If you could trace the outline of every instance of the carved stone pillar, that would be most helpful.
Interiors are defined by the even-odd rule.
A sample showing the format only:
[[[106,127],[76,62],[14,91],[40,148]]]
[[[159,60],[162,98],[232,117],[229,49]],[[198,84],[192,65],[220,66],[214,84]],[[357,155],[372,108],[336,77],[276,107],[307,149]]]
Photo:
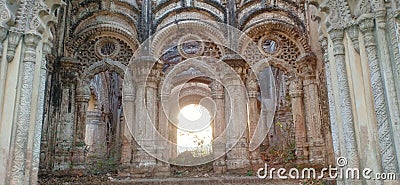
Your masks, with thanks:
[[[315,58],[311,58],[313,59],[306,60],[301,63],[301,71],[304,78],[303,83],[304,101],[305,107],[306,125],[308,125],[307,132],[307,138],[309,146],[309,162],[316,164],[324,164],[325,160],[325,148],[324,150],[325,143],[323,138],[321,116],[318,88],[315,75]]]
[[[376,32],[376,40],[379,48],[378,52],[378,56],[380,56],[380,69],[384,83],[383,87],[384,87],[386,95],[386,101],[388,108],[388,112],[390,115],[390,120],[393,136],[391,137],[396,138],[400,137],[400,106],[399,102],[400,98],[400,83],[395,83],[400,76],[400,66],[398,62],[398,58],[393,61],[390,57],[389,52],[398,53],[398,47],[388,47],[388,36],[387,38],[388,30],[388,23],[392,22],[386,16],[387,12],[383,6],[380,10],[376,10],[375,15],[376,25],[377,23]],[[394,138],[394,144],[397,155],[397,174],[400,175],[400,140]],[[390,40],[393,44],[397,44],[397,42],[393,42],[393,40]],[[381,5],[384,3],[380,3]],[[394,13],[395,15],[398,13]]]
[[[379,140],[382,158],[382,163],[383,171],[387,173],[399,173],[397,166],[398,166],[395,151],[394,144],[391,132],[391,126],[389,121],[388,108],[387,103],[385,99],[385,95],[381,73],[380,66],[378,62],[378,58],[377,54],[375,38],[373,30],[374,28],[374,20],[371,18],[367,18],[360,22],[360,29],[364,34],[364,39],[368,61],[372,91],[374,102],[374,110],[375,110],[378,128]]]
[[[213,162],[213,169],[215,173],[226,173],[226,161],[225,163],[226,154],[225,156],[226,150],[226,136],[224,131],[226,127],[225,122],[224,89],[221,83],[215,80],[210,84],[212,98],[215,104],[215,112],[213,124],[213,153],[214,157],[220,157]]]
[[[169,94],[163,93],[162,93],[160,89],[163,87],[159,86],[159,89],[160,94],[158,100],[158,121],[158,125],[157,127],[158,133],[156,138],[157,142],[157,149],[156,147],[158,158],[161,159],[166,160],[166,161],[170,160],[171,154],[170,156],[171,152],[169,149],[171,148],[168,137],[169,137],[169,121],[167,116],[168,110]],[[157,160],[157,172],[159,172],[155,175],[162,176],[168,176],[170,175],[169,164],[159,160]]]
[[[27,33],[24,37],[24,41],[25,49],[22,67],[23,69],[21,74],[22,74],[20,94],[20,99],[18,107],[15,140],[14,149],[12,159],[12,166],[10,180],[10,184],[17,184],[15,185],[23,184],[25,167],[26,153],[28,133],[29,128],[31,108],[33,83],[35,63],[36,59],[36,49],[37,45],[40,40],[40,36],[33,33]]]
[[[332,140],[335,157],[336,158],[340,157],[339,138],[338,130],[340,129],[338,126],[336,115],[336,110],[335,105],[334,98],[331,75],[330,64],[328,56],[328,41],[326,37],[320,37],[320,40],[323,52],[323,59],[325,67],[326,82],[328,98],[330,122],[331,126]]]
[[[350,97],[350,92],[349,88],[348,77],[346,69],[345,52],[343,41],[344,34],[343,30],[339,29],[333,29],[329,31],[330,38],[333,42],[333,49],[336,65],[336,70],[338,83],[340,102],[340,115],[342,119],[343,123],[343,129],[345,145],[348,162],[348,168],[359,168],[359,157],[357,151],[357,145],[355,135],[354,122]]]
[[[98,109],[97,104],[96,102],[95,105],[94,110],[88,111],[86,113],[86,120],[85,127],[86,125],[85,134],[85,148],[87,151],[85,157],[88,157],[86,161],[90,163],[94,161],[97,157],[101,157],[98,155],[96,150],[100,147],[98,147],[102,141],[97,139],[100,139],[96,136],[102,133],[99,133],[99,126],[101,117],[101,113]],[[105,145],[105,143],[102,144]]]
[[[76,90],[76,96],[75,98],[77,106],[76,112],[77,112],[76,122],[75,129],[75,139],[74,143],[79,145],[84,142],[85,138],[86,122],[86,114],[90,97],[90,93],[89,82],[85,79],[81,79],[83,80],[78,80],[78,86]]]
[[[134,62],[131,68],[134,75],[134,79],[136,83],[136,90],[135,113],[135,120],[132,130],[134,134],[136,142],[140,145],[134,153],[133,156],[133,171],[131,175],[135,177],[144,177],[150,175],[156,165],[156,159],[152,157],[149,153],[155,154],[156,143],[154,140],[155,130],[155,126],[154,122],[155,118],[155,103],[157,92],[153,87],[157,87],[154,82],[154,78],[155,73],[152,69],[155,61],[150,58],[141,57]]]
[[[40,78],[39,87],[38,100],[37,105],[38,109],[36,113],[36,120],[35,125],[36,123],[34,134],[33,150],[32,167],[30,183],[32,184],[36,184],[38,179],[37,180],[39,168],[40,152],[40,147],[42,128],[44,110],[45,96],[46,77],[47,71],[47,67],[46,69],[47,62],[46,55],[50,53],[51,51],[51,46],[50,44],[45,42],[43,45],[42,58],[40,72]]]
[[[305,117],[303,101],[303,87],[301,79],[297,77],[294,77],[294,79],[291,79],[289,87],[289,94],[291,98],[292,112],[293,116],[293,120],[295,127],[295,132],[296,154],[298,162],[298,163],[303,164],[307,164],[308,162],[309,153],[308,148],[308,143],[307,132],[305,122]]]
[[[136,92],[135,88],[135,84],[134,84],[132,71],[129,69],[125,72],[122,93],[122,99],[123,103],[125,124],[123,128],[123,134],[122,138],[123,138],[122,144],[121,155],[121,164],[118,173],[122,176],[129,176],[129,168],[131,164],[132,160],[132,153],[134,149],[135,143],[131,132],[133,127],[132,123],[136,122],[135,121],[135,92]]]
[[[247,71],[245,62],[239,56],[235,55],[229,55],[223,59],[225,63],[229,64],[233,69],[227,69],[229,70],[226,75],[223,76],[223,82],[226,88],[225,93],[225,120],[227,125],[226,128],[226,137],[227,157],[226,161],[227,165],[227,170],[243,170],[247,168],[250,164],[248,146],[248,128],[247,105],[246,89],[243,83],[244,75]]]
[[[264,124],[263,122],[259,123],[260,119],[260,111],[258,107],[258,102],[257,98],[259,94],[258,82],[254,74],[249,70],[249,73],[251,73],[248,77],[246,82],[246,86],[247,88],[249,101],[248,104],[248,108],[249,130],[249,146],[250,144],[250,140],[255,138],[252,137],[261,137],[256,135],[255,134],[257,130],[258,124]],[[251,165],[255,168],[258,168],[258,165],[264,163],[261,159],[260,152],[260,148],[258,147],[251,151],[250,152],[250,161]],[[267,129],[263,131],[267,132]],[[263,135],[265,134],[260,134]]]

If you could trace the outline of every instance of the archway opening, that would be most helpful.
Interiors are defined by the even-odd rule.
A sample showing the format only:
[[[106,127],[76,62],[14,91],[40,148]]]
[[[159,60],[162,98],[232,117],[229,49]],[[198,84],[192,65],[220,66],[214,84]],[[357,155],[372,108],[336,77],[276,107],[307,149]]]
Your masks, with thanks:
[[[90,89],[91,93],[86,114],[86,124],[85,143],[89,150],[89,156],[95,160],[101,159],[107,161],[108,165],[114,165],[118,163],[120,156],[121,134],[122,132],[121,123],[123,116],[121,99],[122,79],[123,77],[115,71],[106,70],[95,74],[90,78]],[[104,169],[98,169],[107,171],[113,168],[104,165]],[[96,163],[100,163],[97,160]]]
[[[185,152],[189,152],[195,157],[201,157],[209,155],[212,153],[212,137],[211,116],[208,110],[203,106],[199,104],[190,104],[182,108],[181,108],[178,116],[179,124],[178,122],[177,137],[177,151],[179,155]]]

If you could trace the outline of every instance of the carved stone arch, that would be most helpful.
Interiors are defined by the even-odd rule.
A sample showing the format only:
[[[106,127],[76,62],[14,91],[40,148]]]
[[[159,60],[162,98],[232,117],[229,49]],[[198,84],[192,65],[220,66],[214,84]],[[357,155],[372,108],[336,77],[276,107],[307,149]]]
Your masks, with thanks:
[[[289,38],[291,40],[296,43],[297,46],[300,50],[302,54],[311,50],[310,46],[308,42],[308,36],[297,27],[287,23],[281,21],[269,20],[264,20],[266,21],[258,22],[244,30],[248,37],[253,38],[258,34],[268,31],[273,33],[274,32],[283,34]],[[242,49],[239,51],[243,51],[244,48],[245,50],[246,45],[245,38],[241,38],[239,42],[239,47]]]
[[[294,71],[293,67],[283,60],[278,58],[269,57],[259,61],[253,65],[252,64],[252,69],[257,75],[261,73],[264,69],[271,66],[279,69],[284,72],[284,74],[290,76],[294,75]]]
[[[80,48],[75,46],[81,46],[90,39],[96,37],[108,36],[117,38],[123,40],[131,49],[133,53],[138,47],[139,43],[137,39],[137,35],[116,25],[108,24],[104,24],[102,25],[98,25],[91,27],[87,28],[79,33],[77,33],[75,37],[70,39],[68,42],[67,49],[68,53],[67,54],[68,56],[72,56],[76,54],[76,51]],[[97,33],[102,33],[100,34]]]
[[[113,71],[117,73],[122,77],[124,76],[126,68],[128,68],[126,66],[117,61],[107,60],[107,59],[95,63],[83,71],[79,78],[80,79],[84,80],[90,78],[91,78],[96,74],[106,71]]]
[[[206,20],[220,22],[224,22],[223,17],[219,16],[213,12],[205,8],[199,7],[184,7],[180,8],[176,8],[167,12],[160,17],[156,20],[155,21],[155,25],[153,31],[160,30],[169,25],[174,23],[177,20]],[[191,14],[189,19],[188,19],[186,14]]]
[[[176,105],[172,104],[169,108],[168,112],[167,112],[173,120],[172,121],[174,122],[178,122],[178,120],[174,120],[178,116],[180,109],[188,105],[193,104],[197,104],[201,103],[200,101],[204,98],[210,97],[211,95],[211,90],[208,88],[197,86],[193,86],[193,84],[188,85],[190,86],[184,85],[180,87],[178,87],[180,92],[175,92],[177,89],[174,88],[172,91],[172,94],[179,93],[178,105]],[[210,112],[210,116],[213,116],[211,115],[214,109],[211,104],[201,104]]]
[[[120,29],[131,35],[134,39],[137,34],[137,23],[133,18],[127,17],[122,13],[111,13],[108,11],[103,11],[88,17],[85,19],[80,21],[73,29],[73,33],[77,35],[79,35],[87,30],[92,28],[101,27],[101,25],[110,25],[114,27],[115,28]]]
[[[174,69],[167,74],[166,73],[166,78],[161,82],[160,87],[163,87],[162,89],[162,93],[165,94],[169,94],[171,93],[173,88],[187,81],[188,78],[196,76],[201,77],[218,78],[218,74],[216,70],[215,71],[215,66],[211,65],[197,59],[193,58],[194,59],[189,59],[185,62],[180,63],[176,65]],[[165,85],[163,86],[163,84],[171,84],[169,85]]]
[[[151,55],[157,57],[155,58],[160,58],[165,49],[166,45],[169,40],[179,39],[179,35],[181,35],[184,30],[188,31],[191,30],[190,34],[198,34],[206,36],[204,39],[209,39],[216,44],[222,46],[227,46],[227,41],[223,33],[219,28],[217,24],[209,24],[212,22],[202,21],[182,21],[177,24],[173,24],[169,25],[156,33],[154,36],[150,46],[150,51]],[[222,48],[219,49],[223,52]]]
[[[52,32],[51,29],[58,21],[58,19],[54,14],[54,13],[56,10],[60,5],[61,4],[50,4],[53,8],[46,11],[42,10],[43,13],[38,14],[41,16],[39,16],[41,20],[45,26],[46,29],[44,31],[42,36],[44,41],[52,41],[54,37]],[[49,6],[48,4],[47,6]]]
[[[243,30],[250,27],[256,23],[259,22],[264,22],[264,21],[269,19],[271,20],[275,19],[275,21],[280,22],[288,21],[287,19],[291,20],[290,24],[296,25],[302,32],[306,32],[306,27],[303,22],[295,12],[287,8],[269,6],[265,8],[256,9],[252,11],[251,11],[240,20],[239,21],[239,28]],[[253,21],[254,19],[259,17],[260,15],[267,14],[267,13],[277,15],[272,19],[270,18],[264,19],[257,21]]]

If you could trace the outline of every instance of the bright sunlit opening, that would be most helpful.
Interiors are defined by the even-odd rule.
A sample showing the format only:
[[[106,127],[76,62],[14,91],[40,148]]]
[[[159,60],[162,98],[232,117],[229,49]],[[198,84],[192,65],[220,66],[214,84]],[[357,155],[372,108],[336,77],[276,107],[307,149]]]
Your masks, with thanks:
[[[186,106],[180,110],[180,112],[182,115],[182,116],[191,121],[194,121],[200,119],[202,115],[202,111],[200,105],[193,104],[189,104],[191,105]]]
[[[178,117],[179,119],[179,128],[177,131],[177,137],[178,153],[181,153],[185,151],[197,151],[201,155],[205,155],[209,153],[211,149],[212,135],[212,131],[210,121],[211,117],[207,109],[201,105],[195,104],[191,104],[186,106],[181,109]]]

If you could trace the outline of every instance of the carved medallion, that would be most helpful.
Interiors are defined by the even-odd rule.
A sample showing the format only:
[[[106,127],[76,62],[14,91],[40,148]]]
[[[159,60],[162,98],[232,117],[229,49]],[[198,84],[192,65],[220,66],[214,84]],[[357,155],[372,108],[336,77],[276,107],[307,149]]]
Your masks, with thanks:
[[[279,53],[280,47],[281,45],[278,37],[268,35],[260,39],[258,44],[261,51],[263,53],[267,55],[276,55]]]
[[[202,55],[204,50],[204,43],[200,37],[196,35],[190,34],[191,35],[187,35],[181,38],[178,43],[178,50],[181,55],[186,58],[191,58],[197,56]]]
[[[96,55],[101,58],[110,58],[114,57],[119,53],[120,47],[120,46],[117,40],[110,38],[104,38],[100,39],[95,43]]]

